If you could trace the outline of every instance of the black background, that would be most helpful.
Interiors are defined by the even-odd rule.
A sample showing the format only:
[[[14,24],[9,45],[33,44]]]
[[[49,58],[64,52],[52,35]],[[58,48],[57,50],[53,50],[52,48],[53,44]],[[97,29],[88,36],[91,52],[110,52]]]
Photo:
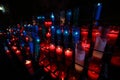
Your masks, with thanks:
[[[59,12],[60,10],[71,9],[78,7],[80,8],[80,19],[86,22],[92,19],[93,13],[94,11],[94,7],[97,2],[102,2],[103,5],[100,19],[104,24],[117,25],[119,25],[120,23],[120,19],[119,2],[116,0],[1,0],[0,2],[3,4],[7,5],[9,10],[9,13],[5,14],[0,13],[0,17],[1,23],[7,24],[8,22],[8,24],[13,23],[17,23],[21,21],[28,20],[30,20],[32,17],[33,16],[49,13],[47,12]]]

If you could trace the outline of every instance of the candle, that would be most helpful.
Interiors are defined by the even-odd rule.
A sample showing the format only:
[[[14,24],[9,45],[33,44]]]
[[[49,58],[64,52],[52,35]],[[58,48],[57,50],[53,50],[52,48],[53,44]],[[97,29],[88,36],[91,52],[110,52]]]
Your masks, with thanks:
[[[99,74],[94,71],[90,70],[88,70],[88,77],[93,80],[98,80],[99,76]]]
[[[40,44],[40,51],[44,52],[45,50],[45,44],[46,43],[42,42]]]
[[[51,71],[50,70],[50,65],[49,65],[45,67],[44,66],[44,71],[47,72]]]
[[[88,28],[86,28],[82,27],[81,30],[81,34],[82,40],[83,40],[87,39],[88,35]]]
[[[25,66],[28,68],[32,67],[32,63],[31,60],[25,60]]]
[[[51,33],[49,32],[47,32],[46,35],[47,38],[50,38],[51,37]]]
[[[21,55],[21,51],[20,50],[16,50],[16,52],[15,52],[18,56]]]
[[[44,64],[44,70],[45,72],[49,72],[50,70],[50,64],[49,60],[46,59],[42,62],[44,62],[43,66]]]
[[[57,78],[59,74],[59,71],[57,69],[55,72],[50,74],[52,78]]]
[[[64,71],[60,71],[59,77],[61,80],[65,80],[66,74]]]
[[[108,40],[108,44],[114,45],[116,40],[117,40],[119,32],[118,30],[110,30],[108,34],[107,33]]]
[[[52,73],[53,72],[57,69],[57,68],[56,64],[52,63],[54,64],[51,64],[50,68]]]
[[[50,48],[49,46],[51,52],[54,52],[56,47],[55,46],[54,44],[50,44]]]
[[[31,75],[35,73],[34,72],[32,65],[32,61],[30,60],[25,60],[25,65]]]
[[[46,58],[45,54],[41,53],[39,60],[39,65],[42,66],[44,65],[44,61]]]
[[[64,51],[66,59],[67,58],[72,58],[73,53],[71,49],[69,48]]]
[[[95,42],[96,41],[96,37],[101,35],[100,31],[97,29],[93,29],[92,32],[92,41]]]
[[[101,69],[101,64],[99,60],[100,59],[95,58],[91,58],[93,59],[89,62],[88,71],[88,76],[89,78],[94,80],[98,80]]]
[[[57,46],[56,49],[56,54],[61,55],[62,55],[63,50],[61,46]]]
[[[51,26],[52,25],[52,21],[45,21],[44,24],[46,28],[47,26],[47,28]]]
[[[17,49],[17,47],[16,46],[12,46],[12,50],[16,51]]]
[[[86,53],[88,53],[90,48],[90,42],[86,40],[82,41],[82,46]]]
[[[27,43],[29,39],[27,35],[25,38],[25,39]]]

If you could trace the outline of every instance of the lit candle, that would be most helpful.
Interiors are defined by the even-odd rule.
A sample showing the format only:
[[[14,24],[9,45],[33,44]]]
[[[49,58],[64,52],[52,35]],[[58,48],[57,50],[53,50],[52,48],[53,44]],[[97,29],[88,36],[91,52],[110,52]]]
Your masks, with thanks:
[[[57,69],[55,72],[50,74],[52,78],[57,78],[59,74],[59,71]]]
[[[96,37],[101,35],[100,31],[97,29],[93,29],[92,32],[92,41],[95,42],[96,41]]]
[[[47,32],[46,35],[47,38],[50,38],[51,37],[51,33],[49,32]]]
[[[20,50],[16,50],[16,52],[15,52],[19,60],[22,61],[23,60],[23,56],[21,55],[21,51]]]
[[[49,28],[52,24],[52,21],[45,21],[44,23],[45,27]]]
[[[12,46],[12,50],[16,51],[17,49],[17,47],[16,46]]]
[[[57,69],[57,68],[56,64],[52,63],[54,64],[51,64],[50,68],[52,73],[53,72]]]
[[[51,71],[50,70],[50,65],[49,65],[45,67],[44,66],[44,71],[47,72]]]
[[[98,59],[92,58],[91,62],[89,63],[88,70],[88,78],[95,80],[98,80],[100,71],[101,70],[101,66]]]
[[[25,66],[28,68],[32,67],[32,63],[31,60],[25,60]]]
[[[82,46],[86,53],[88,53],[90,48],[90,42],[86,40],[84,41],[82,41]]]
[[[67,49],[66,49],[64,53],[65,53],[65,57],[68,58],[72,58],[73,53],[71,49],[69,48]]]
[[[45,72],[49,72],[50,70],[50,64],[49,60],[46,59],[42,62],[44,62],[43,66],[44,64],[44,70]]]
[[[54,52],[56,47],[55,46],[54,44],[50,44],[50,48],[49,46],[51,52]]]
[[[88,28],[86,28],[82,27],[81,30],[81,34],[82,40],[87,39],[88,35]]]
[[[63,56],[62,57],[63,49],[61,46],[57,46],[56,48],[57,60],[60,61],[62,60]]]
[[[34,72],[32,65],[32,61],[30,60],[25,60],[25,65],[31,75],[35,73]]]
[[[64,71],[60,71],[60,72],[59,76],[61,80],[65,80],[66,74]]]
[[[27,43],[29,39],[27,35],[25,38],[25,39]]]
[[[117,40],[119,32],[118,30],[113,30],[109,31],[109,33],[107,34],[108,40],[108,44],[113,44],[111,45],[115,44],[116,39]]]
[[[90,70],[88,70],[88,77],[93,80],[98,80],[99,76],[99,74],[94,71]]]
[[[5,49],[5,53],[10,57],[12,57],[10,53],[10,51],[6,45],[4,48]]]
[[[21,51],[20,50],[16,50],[16,53],[18,56],[21,55]]]
[[[56,48],[56,54],[61,55],[62,55],[63,50],[62,47],[58,46]]]

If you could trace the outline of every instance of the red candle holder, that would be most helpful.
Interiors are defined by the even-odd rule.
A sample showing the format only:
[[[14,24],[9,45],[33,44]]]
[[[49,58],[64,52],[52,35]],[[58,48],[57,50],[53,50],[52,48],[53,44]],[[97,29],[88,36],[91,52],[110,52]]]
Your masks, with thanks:
[[[30,41],[29,40],[29,37],[27,35],[25,38],[26,42]]]
[[[66,50],[65,48],[64,54],[65,52],[65,57],[69,59],[72,59],[73,52],[72,49],[68,48]]]
[[[57,66],[54,62],[52,65],[51,63],[50,69],[52,73],[56,71],[57,67]]]
[[[84,26],[86,27],[82,27],[81,30],[81,34],[82,40],[83,40],[87,39],[88,35],[88,27]]]
[[[90,45],[90,41],[88,40],[83,40],[81,43],[82,46],[86,53],[87,55],[89,53]]]
[[[47,72],[51,71],[50,70],[50,65],[46,65],[48,66],[44,67],[44,71]]]
[[[45,50],[45,42],[41,42],[40,44],[40,48],[41,52],[44,52]]]
[[[45,54],[41,54],[39,60],[39,65],[42,66],[44,65],[44,61],[46,58]]]
[[[27,68],[31,68],[32,66],[32,61],[30,60],[25,60],[25,65]]]
[[[45,27],[50,28],[48,27],[52,26],[52,21],[45,21],[44,23]]]
[[[100,30],[96,28],[93,28],[92,33],[92,41],[95,42],[96,41],[96,37],[101,35]]]
[[[108,44],[113,45],[114,45],[118,37],[119,33],[119,29],[116,27],[114,28],[110,28],[110,29],[107,35],[108,43]]]
[[[65,80],[66,76],[67,75],[65,71],[60,71],[59,76],[60,80]]]
[[[64,52],[65,56],[65,60],[66,66],[70,66],[72,63],[73,56],[73,52],[72,49],[68,48],[67,49],[66,48]]]
[[[49,32],[48,33],[47,31],[46,36],[48,39],[51,37],[51,33]]]
[[[88,78],[92,79],[93,80],[98,80],[99,76],[100,76],[101,66],[100,61],[98,59],[94,58],[90,61],[88,68]]]
[[[51,52],[54,52],[56,48],[55,44],[53,44],[51,43],[49,48]]]
[[[34,72],[32,65],[32,61],[30,60],[25,60],[25,65],[31,75],[35,73]]]
[[[57,60],[60,61],[62,60],[63,56],[62,57],[63,53],[63,48],[61,46],[57,46],[56,49]]]
[[[57,70],[54,72],[50,73],[51,77],[55,79],[56,78],[58,77],[59,73],[59,71]]]
[[[15,54],[16,52],[16,55],[19,55],[17,56],[21,55],[21,51],[20,50],[16,50]]]
[[[58,55],[62,55],[63,51],[63,48],[61,46],[57,46],[56,49],[56,54]]]
[[[17,50],[17,47],[16,46],[12,46],[12,50],[15,51]]]
[[[44,64],[44,70],[45,72],[49,72],[50,70],[50,62],[46,59],[42,62],[44,62],[43,66]]]

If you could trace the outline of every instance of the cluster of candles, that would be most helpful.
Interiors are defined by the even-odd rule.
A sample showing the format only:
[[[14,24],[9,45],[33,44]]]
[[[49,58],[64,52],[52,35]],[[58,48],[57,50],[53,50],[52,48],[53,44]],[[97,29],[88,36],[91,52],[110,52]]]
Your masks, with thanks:
[[[89,33],[89,28],[88,26],[76,27],[77,26],[70,27],[65,25],[59,26],[53,25],[53,22],[51,21],[44,21],[44,28],[46,32],[43,32],[43,34],[40,34],[45,36],[45,38],[44,40],[40,40],[40,39],[44,39],[38,35],[38,33],[35,34],[33,34],[31,30],[30,32],[27,28],[32,29],[32,28],[29,24],[28,27],[25,26],[20,29],[20,24],[15,30],[11,28],[8,29],[8,33],[6,34],[8,39],[7,40],[7,45],[9,46],[5,46],[5,50],[7,55],[11,57],[11,51],[12,53],[13,51],[20,61],[23,61],[30,74],[34,74],[34,70],[32,66],[32,61],[30,58],[31,56],[38,60],[39,66],[43,68],[45,72],[49,72],[52,78],[58,78],[62,80],[64,80],[69,74],[68,72],[67,74],[66,68],[70,69],[69,68],[69,67],[74,65],[77,71],[82,70],[83,70],[84,66],[84,61],[87,55],[89,55],[89,52],[91,47],[91,43],[96,43],[97,37],[99,37],[102,35],[101,30],[97,25],[97,27],[93,27],[91,33],[92,31],[92,36],[90,40],[88,39]],[[93,80],[97,80],[99,78],[99,74],[101,69],[101,64],[95,62],[95,61],[97,57],[100,62],[101,57],[102,59],[103,54],[96,52],[98,51],[93,51],[93,55],[92,56],[93,58],[94,59],[89,62],[88,71],[88,77]],[[115,43],[118,37],[120,31],[118,30],[120,29],[115,29],[118,27],[110,27],[109,30],[106,35],[107,43],[108,44],[113,46]],[[81,51],[74,45],[76,44],[82,47],[83,50]],[[44,31],[43,28],[39,27],[40,30],[38,31]],[[27,55],[27,58],[26,58],[22,55],[24,54]],[[78,52],[74,52],[76,48]],[[68,43],[69,44],[73,45],[69,47]],[[76,80],[74,77],[73,79],[69,79],[72,80]],[[80,56],[75,56],[78,54],[80,54]],[[81,42],[81,45],[77,43]],[[25,51],[23,54],[23,48]],[[81,66],[81,68],[80,69],[79,62]],[[65,44],[60,44],[63,42]],[[74,64],[77,62],[79,64]],[[27,34],[31,34],[32,35],[27,35]],[[76,60],[80,60],[81,61],[76,61]],[[53,16],[52,14],[52,18],[54,18]],[[30,36],[33,35],[34,37]],[[55,20],[53,19],[52,19],[53,21]],[[37,36],[35,36],[36,34],[37,34]],[[72,39],[71,41],[69,40]]]

